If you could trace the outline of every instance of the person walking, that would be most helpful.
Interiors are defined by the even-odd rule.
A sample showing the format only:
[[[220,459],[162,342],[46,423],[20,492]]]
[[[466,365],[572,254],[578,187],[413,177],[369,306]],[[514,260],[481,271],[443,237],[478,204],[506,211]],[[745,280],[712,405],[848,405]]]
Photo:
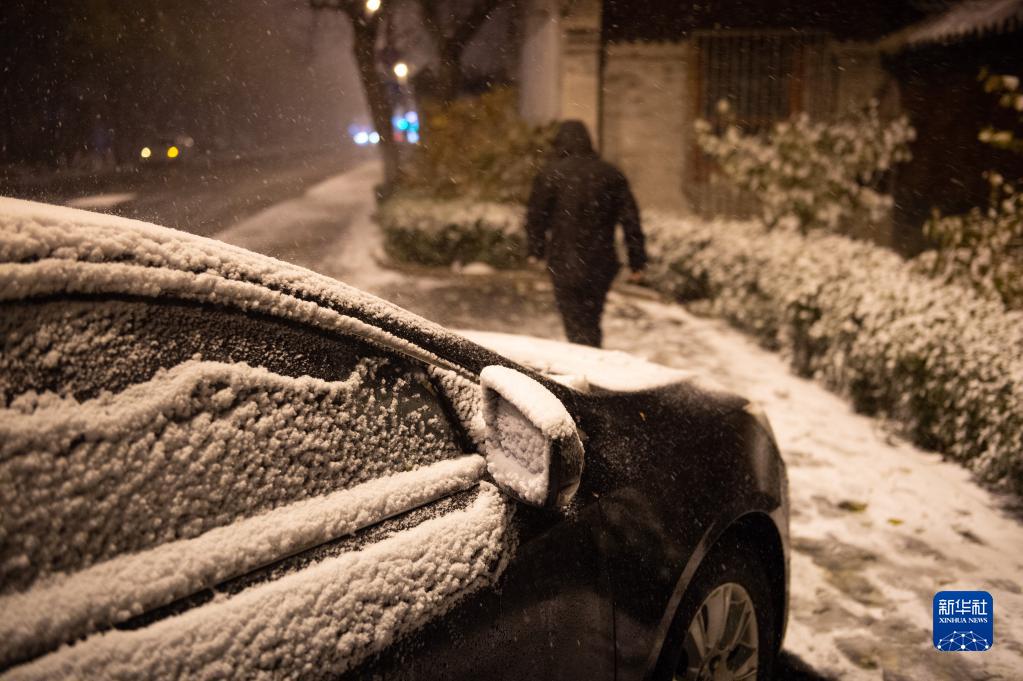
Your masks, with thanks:
[[[615,228],[619,223],[623,228],[632,280],[638,281],[648,260],[638,210],[628,182],[622,172],[598,156],[583,122],[573,120],[561,122],[554,139],[551,158],[535,177],[528,203],[526,224],[528,256],[532,262],[546,259],[553,285],[556,302],[562,317],[567,338],[570,342],[600,347],[602,341],[601,318],[608,291],[621,266],[615,252]]]

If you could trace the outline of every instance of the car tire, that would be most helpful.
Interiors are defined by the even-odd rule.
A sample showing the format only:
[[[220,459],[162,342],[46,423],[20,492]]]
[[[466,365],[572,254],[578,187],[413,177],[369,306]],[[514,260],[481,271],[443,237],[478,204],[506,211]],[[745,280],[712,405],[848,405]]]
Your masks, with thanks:
[[[749,546],[741,546],[738,537],[725,537],[714,546],[700,566],[683,597],[669,631],[661,658],[658,663],[656,678],[695,681],[738,679],[745,681],[769,681],[773,679],[778,646],[778,619],[768,577],[758,558],[758,552]],[[751,673],[749,662],[753,657],[752,641],[756,641],[756,671]],[[744,612],[754,626],[742,628]],[[723,627],[719,626],[722,612],[727,612]],[[701,628],[706,636],[702,646],[699,640]],[[713,639],[720,631],[719,644]]]

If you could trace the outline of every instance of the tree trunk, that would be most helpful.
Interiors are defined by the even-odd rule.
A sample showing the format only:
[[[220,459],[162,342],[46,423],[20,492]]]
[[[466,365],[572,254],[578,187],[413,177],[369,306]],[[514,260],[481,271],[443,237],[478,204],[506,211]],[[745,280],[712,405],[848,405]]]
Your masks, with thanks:
[[[373,126],[380,136],[379,146],[384,166],[384,184],[383,191],[385,195],[393,189],[400,179],[399,154],[398,146],[393,137],[391,126],[391,105],[386,86],[376,68],[376,57],[375,53],[376,33],[372,28],[358,21],[353,21],[354,37],[354,53],[364,91],[370,111]]]

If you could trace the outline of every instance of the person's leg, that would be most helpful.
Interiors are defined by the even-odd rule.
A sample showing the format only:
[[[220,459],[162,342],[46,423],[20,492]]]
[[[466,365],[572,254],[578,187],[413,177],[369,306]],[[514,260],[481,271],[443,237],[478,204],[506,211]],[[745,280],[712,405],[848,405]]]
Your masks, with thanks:
[[[600,324],[607,289],[603,287],[575,286],[560,286],[555,283],[555,298],[564,323],[566,336],[570,342],[598,347],[600,347],[602,339]]]
[[[569,342],[578,342],[583,334],[583,326],[576,293],[574,289],[555,283],[554,288],[555,300],[561,316],[566,336]]]
[[[584,322],[587,336],[584,343],[598,348],[602,346],[602,333],[601,324],[604,307],[609,288],[602,286],[593,290],[588,290],[583,299],[583,309],[586,316]]]

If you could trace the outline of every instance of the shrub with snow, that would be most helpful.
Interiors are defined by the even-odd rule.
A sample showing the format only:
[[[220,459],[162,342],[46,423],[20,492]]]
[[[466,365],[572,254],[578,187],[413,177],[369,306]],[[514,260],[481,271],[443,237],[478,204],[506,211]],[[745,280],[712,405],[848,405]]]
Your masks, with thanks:
[[[739,187],[753,193],[760,201],[763,221],[771,227],[780,226],[806,231],[817,228],[837,229],[882,220],[892,205],[892,197],[881,189],[884,177],[894,164],[909,159],[908,144],[916,134],[905,117],[889,122],[881,121],[876,101],[867,107],[835,122],[813,121],[805,113],[775,124],[765,135],[747,134],[734,124],[717,134],[709,122],[701,120],[696,123],[697,141],[703,150],[717,162],[721,171]]]
[[[1023,490],[1023,315],[960,286],[939,283],[919,273],[893,253],[871,244],[819,233],[804,237],[792,231],[769,231],[755,222],[710,223],[650,214],[645,222],[653,255],[649,276],[652,285],[683,300],[706,299],[712,311],[785,353],[798,373],[815,377],[852,400],[859,411],[883,415],[898,423],[914,441],[964,462],[988,481],[1005,481]]]
[[[1013,74],[992,74],[985,67],[977,77],[983,84],[984,91],[997,97],[996,102],[1000,108],[1014,115],[1002,118],[1009,124],[1004,126],[986,125],[977,136],[980,141],[993,147],[1023,154],[1023,93],[1020,86],[1020,76]]]
[[[925,234],[937,245],[936,249],[921,254],[916,261],[918,269],[945,282],[956,282],[973,288],[981,294],[1003,302],[1011,308],[1023,308],[1023,193],[995,172],[985,174],[992,188],[987,209],[975,208],[964,214],[948,216],[936,214],[924,225]]]
[[[1023,195],[1016,183],[1006,180],[1001,173],[991,170],[984,174],[990,186],[987,207],[976,207],[964,214],[944,216],[936,212],[923,228],[936,247],[918,257],[917,265],[923,271],[942,280],[968,285],[983,295],[1002,300],[1010,308],[1023,308]],[[1000,128],[988,124],[978,134],[979,141],[993,148],[1023,154],[1023,94],[1018,76],[1006,74],[990,74],[985,68],[979,75],[986,93],[997,95],[997,106],[1015,114],[999,117],[1009,124]],[[996,157],[991,156],[992,166],[997,165]]]
[[[524,262],[525,252],[523,222],[525,209],[520,205],[463,200],[447,201],[400,196],[385,202],[375,217],[383,232],[385,251],[394,260],[432,266],[448,266],[454,263],[483,262],[498,268],[514,267]]]
[[[441,199],[471,198],[482,201],[523,202],[528,195],[533,177],[540,163],[552,132],[551,126],[536,127],[522,120],[517,114],[517,94],[512,88],[498,87],[478,97],[463,97],[446,104],[425,102],[423,106],[424,129],[421,142],[414,147],[411,161],[404,170],[402,187],[421,196]]]

